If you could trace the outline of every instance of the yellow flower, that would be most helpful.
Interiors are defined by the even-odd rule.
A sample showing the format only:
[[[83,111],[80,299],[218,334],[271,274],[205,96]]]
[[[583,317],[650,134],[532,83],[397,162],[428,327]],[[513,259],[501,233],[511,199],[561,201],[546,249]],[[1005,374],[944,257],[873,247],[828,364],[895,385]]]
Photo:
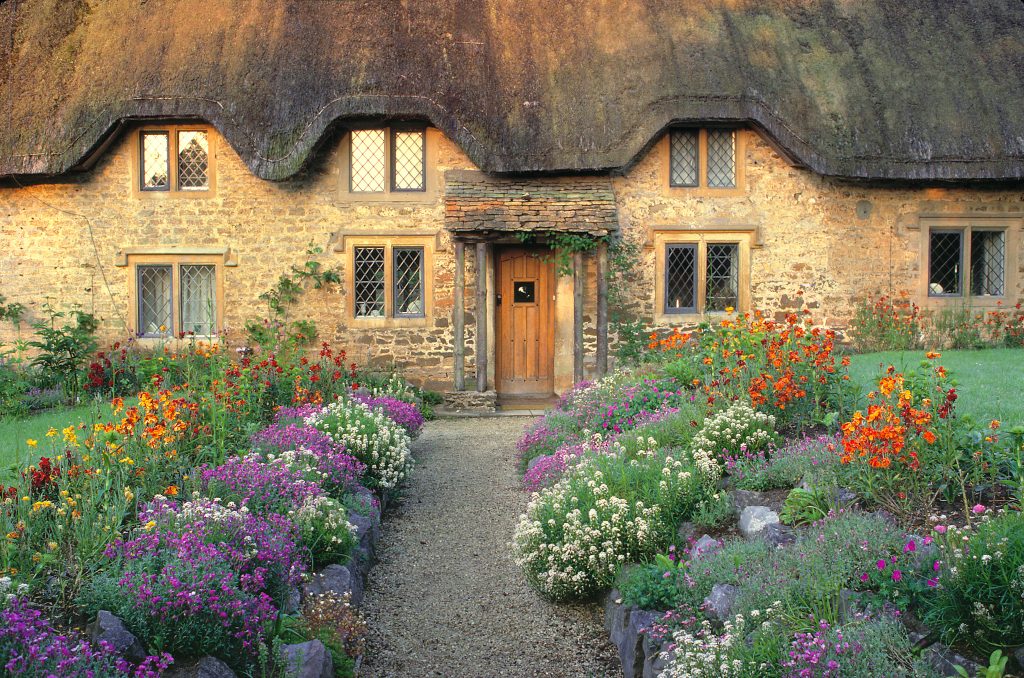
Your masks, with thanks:
[[[135,464],[134,460],[130,457],[125,457],[121,459],[120,458],[119,463],[129,465],[133,465]]]
[[[150,531],[154,529],[156,526],[156,522],[151,520],[145,524],[144,528],[146,531]]]
[[[78,443],[77,433],[76,432],[74,426],[67,426],[62,430],[63,436],[65,441],[73,445]]]
[[[134,495],[130,487],[125,486],[124,491],[124,496],[126,501],[130,502],[134,500]]]
[[[32,559],[33,563],[38,563],[42,560],[41,554],[37,553],[33,554]]]
[[[43,501],[38,501],[33,504],[32,508],[33,512],[37,512],[42,510],[53,506],[52,502],[48,500]]]
[[[16,532],[12,531],[12,532],[7,533],[6,537],[11,540],[15,540],[19,538],[19,534]]]
[[[725,310],[726,313],[733,313],[735,309],[735,308],[731,306],[727,306]]]
[[[46,434],[46,437],[53,437],[57,435],[58,433],[57,429],[50,427]]]
[[[49,541],[47,545],[49,549],[49,550],[53,551],[57,550],[58,546],[57,542],[53,541]]]
[[[35,447],[38,445],[38,441],[30,438],[26,440],[27,445],[31,447]]]

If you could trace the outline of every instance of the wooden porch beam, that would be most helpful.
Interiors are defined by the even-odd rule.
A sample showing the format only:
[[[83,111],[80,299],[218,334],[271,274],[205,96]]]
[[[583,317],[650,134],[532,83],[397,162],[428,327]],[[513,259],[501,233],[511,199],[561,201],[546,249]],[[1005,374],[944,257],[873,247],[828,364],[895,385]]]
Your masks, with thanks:
[[[585,272],[583,268],[583,253],[578,251],[573,253],[573,297],[574,301],[573,332],[573,380],[574,384],[582,381],[584,372],[583,323]]]
[[[608,266],[607,242],[599,242],[597,252],[596,270],[597,300],[596,337],[596,371],[599,378],[605,376],[608,370],[608,282],[607,278]]]
[[[487,273],[486,266],[488,244],[479,241],[476,245],[477,294],[475,311],[476,327],[476,346],[475,350],[476,364],[477,391],[482,392],[487,391],[487,357],[488,353],[487,330]]]
[[[456,391],[465,391],[465,304],[464,300],[465,284],[465,243],[458,239],[455,243],[455,255],[456,263],[454,289],[454,307],[453,311],[454,337],[454,385]]]

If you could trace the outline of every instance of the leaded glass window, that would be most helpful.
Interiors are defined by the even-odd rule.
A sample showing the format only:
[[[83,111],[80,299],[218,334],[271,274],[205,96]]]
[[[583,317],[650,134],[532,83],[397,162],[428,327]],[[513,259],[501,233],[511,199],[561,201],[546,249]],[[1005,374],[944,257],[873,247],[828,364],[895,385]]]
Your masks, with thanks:
[[[736,186],[735,157],[735,132],[731,130],[724,130],[710,129],[707,135],[707,186],[713,188],[731,188]]]
[[[179,331],[202,336],[213,336],[217,318],[216,299],[216,267],[212,265],[181,265],[180,270],[180,293],[181,323]]]
[[[426,191],[425,162],[425,132],[421,130],[393,130],[392,137],[392,191]]]
[[[172,314],[172,267],[167,265],[147,265],[137,267],[138,332],[143,336],[163,336],[173,333]]]
[[[670,137],[670,185],[676,187],[696,187],[699,183],[699,134],[697,130],[672,130]]]
[[[930,235],[929,254],[929,296],[954,296],[962,294],[963,231],[932,231]]]
[[[674,313],[695,312],[697,304],[697,249],[695,245],[689,244],[672,244],[666,246],[665,269],[665,296],[664,301],[665,313]]]
[[[188,191],[196,191],[209,190],[209,149],[207,132],[198,130],[178,131],[177,143],[177,173],[179,190]]]
[[[385,317],[385,247],[356,247],[354,251],[354,283],[355,317]]]
[[[170,173],[170,165],[169,136],[167,132],[142,132],[141,137],[140,159],[141,171],[141,189],[145,191],[166,191],[170,189],[169,177]]]
[[[705,290],[705,311],[724,311],[728,308],[734,309],[738,306],[739,288],[739,245],[734,243],[724,244],[707,244]]]
[[[367,130],[352,130],[350,140],[350,191],[356,193],[379,193],[385,191],[387,179],[387,141],[384,129],[369,129]]]
[[[993,231],[971,230],[971,294],[978,296],[1001,296],[1005,294],[1005,231]]]
[[[395,316],[419,317],[424,315],[423,248],[415,247],[395,247],[393,251],[393,288],[394,312]]]

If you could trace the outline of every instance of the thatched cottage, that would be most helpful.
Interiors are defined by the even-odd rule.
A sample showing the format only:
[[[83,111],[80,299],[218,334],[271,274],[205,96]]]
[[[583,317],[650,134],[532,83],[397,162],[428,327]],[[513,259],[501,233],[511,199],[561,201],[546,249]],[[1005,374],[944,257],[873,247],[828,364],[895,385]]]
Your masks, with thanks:
[[[1018,0],[567,0],[340,0],[333,2],[265,0],[8,0],[0,6],[0,293],[37,313],[41,304],[78,305],[100,316],[105,339],[136,333],[145,341],[185,332],[218,336],[266,313],[261,295],[317,246],[320,265],[338,271],[342,282],[306,292],[294,314],[315,320],[322,338],[345,346],[355,359],[393,362],[433,387],[547,395],[606,368],[609,312],[629,310],[651,326],[668,327],[754,306],[775,313],[810,307],[819,321],[841,328],[866,294],[906,292],[926,309],[1015,303],[1024,293],[1024,5]],[[635,242],[640,251],[633,273],[606,289],[607,240]],[[546,255],[546,242],[584,242],[598,240],[561,262]]]

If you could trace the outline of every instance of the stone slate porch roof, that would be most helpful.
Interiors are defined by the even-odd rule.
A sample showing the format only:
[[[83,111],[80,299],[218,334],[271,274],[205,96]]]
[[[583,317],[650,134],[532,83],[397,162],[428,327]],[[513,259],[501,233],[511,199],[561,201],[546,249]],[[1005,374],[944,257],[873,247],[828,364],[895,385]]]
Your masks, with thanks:
[[[445,173],[445,227],[455,234],[485,234],[546,231],[566,232],[602,236],[617,230],[616,204],[610,178],[598,176],[586,176],[547,178],[504,178],[469,170],[450,170]]]

